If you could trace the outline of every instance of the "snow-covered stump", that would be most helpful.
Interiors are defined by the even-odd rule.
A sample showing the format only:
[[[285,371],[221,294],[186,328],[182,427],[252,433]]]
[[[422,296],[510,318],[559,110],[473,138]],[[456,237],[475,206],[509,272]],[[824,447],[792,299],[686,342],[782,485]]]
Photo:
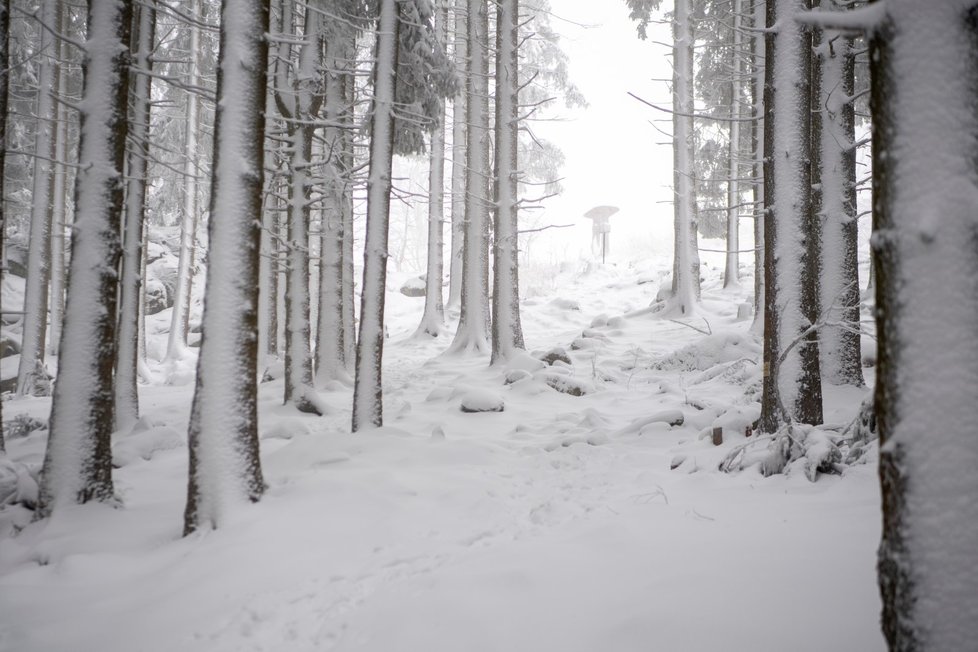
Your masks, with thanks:
[[[959,0],[932,2],[889,0],[861,11],[871,35],[874,196],[874,249],[877,278],[876,304],[879,351],[875,405],[881,444],[880,473],[884,515],[878,567],[883,606],[883,630],[891,650],[973,650],[978,639],[978,473],[978,343],[973,328],[978,319],[978,265],[975,215],[978,211],[978,19],[973,1]]]
[[[394,144],[394,116],[395,84],[398,54],[398,31],[400,22],[396,0],[381,0],[374,74],[374,95],[372,110],[368,181],[367,186],[367,223],[364,250],[364,261],[359,332],[357,341],[352,426],[354,432],[369,427],[383,426],[382,381],[382,361],[384,338],[384,296],[386,280],[392,163]]]
[[[73,235],[64,329],[59,351],[59,374],[54,388],[48,441],[42,471],[38,516],[47,516],[61,505],[112,500],[111,434],[114,422],[114,382],[113,367],[116,355],[117,272],[121,249],[121,219],[123,208],[123,171],[127,126],[129,42],[133,6],[113,0],[90,0],[88,6],[88,33],[81,118],[81,135],[75,193],[76,217]]]
[[[238,505],[259,500],[264,488],[259,455],[257,404],[257,298],[262,198],[264,116],[267,61],[268,0],[223,0],[221,8],[221,49],[219,58],[213,184],[209,230],[210,254],[202,325],[203,331],[188,437],[189,457],[189,482],[184,524],[185,535],[203,527],[218,527]]]

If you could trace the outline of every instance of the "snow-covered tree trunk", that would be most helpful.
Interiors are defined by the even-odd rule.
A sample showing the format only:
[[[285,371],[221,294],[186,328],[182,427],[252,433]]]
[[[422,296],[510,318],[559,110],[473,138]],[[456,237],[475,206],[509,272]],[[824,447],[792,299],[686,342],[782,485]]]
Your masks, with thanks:
[[[727,216],[727,233],[724,282],[724,288],[739,286],[739,249],[740,181],[740,125],[742,97],[742,84],[741,61],[743,56],[742,49],[742,0],[732,0],[732,53],[731,102],[728,147]]]
[[[690,0],[675,0],[673,20],[673,129],[674,163],[674,219],[675,223],[672,292],[668,310],[680,315],[690,315],[694,310],[699,294],[699,261],[696,230],[694,223],[695,204],[693,176],[693,159],[691,149],[694,137],[693,128],[694,97],[693,90],[693,33],[690,12]]]
[[[443,281],[444,202],[445,150],[445,111],[442,103],[430,136],[428,223],[425,305],[417,333],[435,337],[442,333],[444,320]],[[442,4],[436,8],[434,26],[436,34],[443,39],[447,34],[445,27],[448,9]]]
[[[47,444],[41,479],[38,514],[45,517],[60,505],[113,498],[110,440],[114,422],[114,397],[113,368],[116,356],[117,272],[121,249],[121,216],[123,212],[123,173],[127,127],[129,43],[132,5],[111,0],[88,0],[88,37],[85,58],[78,173],[75,188],[76,219],[74,224],[63,337],[59,349],[59,371],[54,389]]]
[[[9,0],[1,0],[0,5],[0,116],[7,116],[9,80],[8,50],[10,13],[10,5]],[[6,230],[6,213],[3,206],[4,188],[5,164],[5,153],[7,148],[6,131],[6,119],[0,119],[0,252],[4,251],[4,234]],[[0,453],[5,450],[4,439],[1,426],[0,429]],[[0,263],[0,284],[2,284],[5,266]],[[2,416],[2,402],[0,402],[0,416]]]
[[[278,243],[276,229],[277,217],[274,209],[276,200],[273,196],[274,184],[267,174],[264,184],[262,215],[262,226],[260,240],[258,324],[259,340],[258,361],[259,371],[264,371],[269,357],[277,355],[277,345],[276,274]],[[266,100],[266,106],[270,103]]]
[[[190,455],[189,482],[184,528],[186,535],[204,527],[219,527],[238,505],[259,500],[264,488],[259,456],[257,401],[257,295],[262,199],[264,110],[266,101],[268,0],[223,0],[221,7],[221,43],[219,56],[214,158],[209,229],[210,248],[202,326],[202,337],[188,438]]]
[[[345,361],[348,372],[353,373],[356,359],[356,314],[355,297],[354,242],[353,181],[348,175],[343,188],[344,195],[343,208],[343,233],[342,250],[343,254],[342,279],[342,321]],[[352,171],[355,163],[354,148],[355,108],[357,101],[355,76],[351,67],[347,72],[344,85],[346,110],[344,114],[344,128],[342,132],[342,157],[345,170]],[[357,49],[355,36],[351,36],[347,46],[347,59],[353,61]]]
[[[126,167],[127,173],[119,305],[118,346],[115,389],[116,413],[116,430],[128,429],[137,421],[139,413],[137,386],[139,355],[138,337],[139,331],[139,306],[142,282],[143,236],[148,159],[151,91],[151,77],[141,71],[151,71],[155,34],[155,11],[151,6],[137,5],[133,12],[132,40],[133,62],[136,69],[130,73],[130,136]]]
[[[47,353],[56,357],[61,335],[64,311],[64,290],[66,278],[66,255],[68,213],[67,209],[69,170],[67,165],[68,155],[69,124],[72,116],[69,108],[60,102],[57,108],[58,122],[55,138],[55,165],[53,170],[50,266],[49,307],[49,335],[47,339]],[[65,98],[68,92],[68,70],[64,69],[58,76],[58,96]],[[67,53],[70,46],[61,41],[59,59],[63,62],[67,57]],[[68,24],[63,21],[63,30]]]
[[[197,176],[200,172],[198,162],[199,98],[195,92],[189,92],[187,96],[184,139],[183,202],[181,219],[179,256],[166,358],[170,362],[182,359],[186,354],[192,284],[192,265],[196,236],[198,203]],[[190,33],[190,52],[188,84],[195,88],[200,85],[199,71],[197,59],[200,51],[200,28],[192,21],[189,25]],[[200,0],[190,0],[187,12],[194,17],[200,16]]]
[[[352,427],[352,431],[383,426],[382,386],[382,360],[384,337],[384,313],[392,167],[394,140],[394,116],[395,84],[398,56],[399,0],[381,0],[374,69],[374,96],[372,101],[369,164],[367,187],[367,224],[364,247],[364,261],[359,332],[357,342]]]
[[[874,230],[873,243],[877,276],[876,309],[879,348],[875,408],[880,438],[880,474],[883,504],[883,532],[878,567],[883,606],[883,631],[892,651],[974,649],[978,634],[978,457],[978,343],[973,334],[978,317],[978,265],[975,215],[978,195],[978,11],[972,1],[920,2],[916,0],[889,0],[868,9],[879,22],[871,29],[870,53],[872,88]]]
[[[765,37],[762,31],[766,23],[766,0],[751,0],[751,20],[752,26],[751,47],[752,72],[751,76],[752,114],[751,136],[753,153],[752,184],[754,248],[754,319],[751,330],[758,333],[763,332],[765,304],[764,225],[764,160],[765,156],[764,121]]]
[[[301,412],[320,412],[313,387],[310,310],[309,246],[310,200],[311,183],[309,177],[316,126],[315,120],[323,100],[318,78],[321,24],[320,12],[308,10],[304,14],[302,40],[294,66],[288,67],[287,49],[280,47],[275,98],[280,112],[287,123],[291,141],[289,170],[288,275],[285,298],[286,335],[285,340],[285,403],[291,403]],[[283,27],[288,28],[292,22],[286,12]]]
[[[489,211],[491,204],[491,172],[489,96],[488,9],[486,0],[468,0],[468,21],[466,88],[467,123],[465,216],[460,319],[454,340],[449,350],[453,352],[472,351],[482,353],[488,352],[488,247],[486,230],[489,223]]]
[[[494,238],[492,318],[492,363],[503,362],[524,346],[519,307],[518,261],[518,150],[519,115],[518,95],[519,87],[519,0],[501,0],[497,6],[497,21],[495,88],[496,113],[495,118],[495,151]]]
[[[833,30],[816,31],[820,40],[816,47],[813,84],[813,158],[818,164],[813,170],[813,196],[821,226],[821,314],[826,322],[819,334],[820,363],[823,380],[836,384],[862,385],[859,325],[860,315],[860,292],[858,276],[858,228],[855,186],[856,182],[854,108],[851,98],[854,91],[854,56],[852,52],[852,38]],[[821,5],[827,9],[833,6],[830,1]]]
[[[35,394],[38,376],[45,376],[44,359],[47,318],[50,263],[53,186],[53,174],[58,113],[54,96],[59,76],[58,45],[52,33],[59,33],[61,28],[61,8],[58,0],[44,0],[41,6],[39,19],[45,26],[40,28],[37,118],[33,172],[31,211],[21,349],[15,393],[20,396]]]
[[[348,53],[347,46],[349,38],[342,27],[326,34],[325,67],[325,120],[323,154],[325,174],[319,278],[320,279],[316,355],[316,382],[319,387],[334,379],[348,379],[342,318],[343,284],[343,261],[344,219],[347,197],[345,187],[347,183],[343,152],[344,141],[342,124],[346,113],[344,60]]]
[[[451,231],[448,308],[453,309],[458,308],[461,302],[462,284],[462,271],[466,194],[466,139],[467,95],[464,84],[453,99],[452,106],[452,165],[450,210],[451,216]],[[454,18],[453,45],[454,59],[460,77],[465,78],[467,55],[467,0],[454,0]]]
[[[768,29],[774,32],[766,54],[765,123],[766,151],[765,168],[765,259],[767,271],[764,371],[761,423],[762,432],[774,432],[789,419],[811,424],[822,423],[822,413],[817,332],[813,327],[819,316],[817,285],[818,220],[812,211],[810,116],[811,108],[810,92],[812,45],[811,34],[795,20],[808,6],[808,0],[772,0],[768,5]]]

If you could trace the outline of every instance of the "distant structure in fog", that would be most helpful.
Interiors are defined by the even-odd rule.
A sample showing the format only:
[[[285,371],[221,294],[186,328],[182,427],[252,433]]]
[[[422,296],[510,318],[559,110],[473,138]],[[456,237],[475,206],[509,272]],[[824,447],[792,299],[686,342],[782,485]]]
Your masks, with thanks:
[[[614,206],[603,205],[597,206],[587,211],[584,216],[593,221],[592,232],[592,252],[595,256],[600,251],[602,263],[606,262],[606,257],[609,246],[610,224],[610,217],[620,211],[619,208]]]

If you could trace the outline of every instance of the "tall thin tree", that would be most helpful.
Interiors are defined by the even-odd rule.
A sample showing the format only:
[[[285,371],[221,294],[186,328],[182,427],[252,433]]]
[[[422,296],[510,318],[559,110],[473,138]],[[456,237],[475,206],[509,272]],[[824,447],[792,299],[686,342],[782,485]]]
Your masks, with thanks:
[[[51,235],[55,149],[58,113],[54,97],[60,72],[57,37],[61,30],[62,12],[59,0],[44,0],[40,9],[40,26],[37,119],[33,173],[30,229],[21,349],[17,375],[16,392],[20,396],[32,394],[38,389],[37,381],[48,375],[44,366],[51,249]]]
[[[364,246],[364,260],[359,331],[357,342],[352,427],[352,431],[383,426],[382,384],[382,361],[384,337],[384,296],[386,281],[392,166],[395,134],[394,127],[395,85],[398,62],[399,0],[380,0],[374,71],[374,94],[371,107],[369,166],[367,185],[367,227]]]
[[[519,0],[501,0],[497,5],[495,114],[494,216],[492,322],[491,331],[493,363],[504,361],[524,347],[519,305],[518,260],[518,223],[519,201],[518,195],[519,71]]]
[[[426,272],[425,303],[421,321],[417,333],[435,337],[442,333],[444,318],[444,297],[442,288],[444,271],[443,253],[444,233],[445,134],[445,109],[443,101],[439,107],[430,136],[428,191],[427,259]],[[446,23],[448,10],[444,3],[440,3],[436,8],[434,28],[439,38],[443,40],[447,37]]]
[[[118,332],[118,355],[116,369],[116,428],[121,429],[130,428],[139,416],[138,385],[140,303],[142,296],[142,269],[145,209],[149,147],[152,54],[155,40],[155,9],[150,5],[138,5],[133,9],[132,47],[134,68],[130,73],[130,134],[126,168],[127,172],[122,262],[120,273],[119,321]]]
[[[209,240],[210,246],[202,327],[202,340],[189,428],[189,481],[184,523],[185,535],[205,527],[218,527],[238,504],[258,501],[264,489],[259,453],[257,401],[257,298],[264,155],[264,131],[268,52],[269,0],[222,0],[214,165],[210,205]]]
[[[466,351],[484,353],[489,351],[488,260],[487,232],[491,203],[491,172],[489,96],[489,25],[487,0],[468,0],[468,17],[466,96],[467,123],[465,217],[460,319],[450,352]]]
[[[811,99],[810,92],[812,45],[811,33],[795,20],[809,8],[808,0],[770,0],[767,5],[768,47],[766,52],[765,103],[765,243],[766,291],[762,409],[760,425],[762,431],[772,433],[791,420],[815,425],[822,422],[822,403],[816,323],[819,317],[817,286],[817,249],[819,245],[817,217],[812,213],[811,192]]]
[[[76,217],[73,232],[64,329],[59,352],[59,371],[54,390],[45,459],[43,463],[38,514],[47,515],[60,505],[112,499],[113,493],[110,439],[114,423],[114,366],[116,355],[117,270],[121,251],[121,215],[123,211],[123,173],[127,128],[129,41],[133,5],[112,0],[88,0],[88,47],[85,60],[78,175],[75,188]]]

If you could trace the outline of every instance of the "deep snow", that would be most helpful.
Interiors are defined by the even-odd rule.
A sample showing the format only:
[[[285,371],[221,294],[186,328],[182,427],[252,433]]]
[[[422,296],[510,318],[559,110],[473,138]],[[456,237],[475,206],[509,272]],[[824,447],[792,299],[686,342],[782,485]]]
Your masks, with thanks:
[[[180,539],[187,475],[186,429],[193,384],[141,386],[142,423],[115,440],[116,486],[123,507],[96,505],[67,509],[12,536],[11,527],[30,518],[20,506],[0,510],[0,649],[22,652],[311,650],[440,651],[883,650],[874,560],[881,526],[874,450],[864,463],[810,483],[801,472],[764,479],[754,467],[735,475],[718,472],[717,463],[732,446],[746,442],[740,427],[756,413],[759,394],[758,343],[736,315],[751,283],[745,266],[742,289],[721,291],[722,256],[704,257],[704,289],[700,315],[684,322],[663,320],[645,311],[668,276],[669,263],[566,264],[558,270],[527,269],[522,319],[528,348],[539,353],[565,346],[572,362],[541,369],[524,359],[513,362],[523,373],[488,366],[488,356],[439,357],[450,339],[413,339],[424,301],[399,294],[402,278],[392,273],[387,292],[390,339],[385,343],[385,428],[350,435],[350,390],[323,392],[333,410],[323,418],[281,407],[282,380],[262,384],[260,410],[266,496],[224,528]],[[826,388],[826,422],[843,424],[852,418],[866,390]],[[45,432],[8,441],[9,459],[39,466]],[[463,413],[460,402],[472,393],[500,397],[504,412]],[[5,402],[6,419],[22,412],[47,419],[47,398]],[[721,447],[699,436],[715,425],[726,426]],[[560,393],[552,385],[579,387],[583,397]]]

